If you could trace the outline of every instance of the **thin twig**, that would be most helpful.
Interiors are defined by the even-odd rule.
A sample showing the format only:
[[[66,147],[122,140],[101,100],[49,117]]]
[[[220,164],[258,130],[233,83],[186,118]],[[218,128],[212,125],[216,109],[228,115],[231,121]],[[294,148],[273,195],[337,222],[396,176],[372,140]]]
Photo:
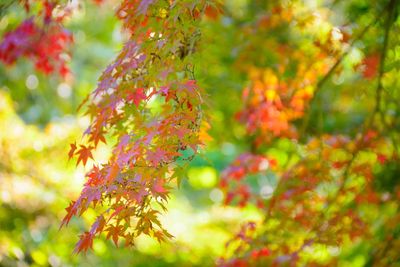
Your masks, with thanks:
[[[383,89],[382,80],[384,72],[386,58],[388,47],[390,35],[390,30],[394,20],[396,1],[398,0],[391,0],[389,4],[389,14],[387,18],[385,26],[385,30],[384,41],[380,56],[380,61],[378,77],[378,83],[376,91],[376,98],[375,109],[373,115],[373,116],[377,113],[381,113],[382,122],[385,122],[384,118],[384,114],[383,114],[381,109],[382,91]]]
[[[355,43],[364,37],[364,36],[368,31],[379,19],[383,13],[386,9],[383,9],[374,19],[374,20],[369,23],[352,41],[349,45],[348,47],[324,76],[317,84],[314,92],[314,96],[310,102],[308,106],[308,110],[303,122],[300,132],[299,137],[304,139],[304,135],[308,127],[311,115],[310,108],[317,97],[317,95],[319,92],[337,69],[340,65],[344,59],[350,52]]]

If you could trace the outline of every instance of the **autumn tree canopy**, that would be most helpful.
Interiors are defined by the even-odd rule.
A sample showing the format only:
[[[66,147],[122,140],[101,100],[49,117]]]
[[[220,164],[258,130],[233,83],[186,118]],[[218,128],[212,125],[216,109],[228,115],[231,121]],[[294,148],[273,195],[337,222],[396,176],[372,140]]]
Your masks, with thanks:
[[[257,1],[181,0],[110,0],[116,8],[114,12],[121,25],[121,47],[110,64],[96,67],[103,70],[91,92],[79,106],[80,114],[90,117],[90,125],[75,142],[71,143],[67,159],[86,168],[85,182],[79,196],[71,201],[60,224],[63,231],[67,231],[70,220],[88,213],[93,214],[90,227],[81,233],[73,251],[77,253],[90,251],[96,238],[110,239],[120,250],[133,249],[137,238],[146,234],[162,243],[174,238],[159,219],[168,212],[168,200],[186,178],[188,169],[198,157],[220,171],[217,192],[223,194],[223,206],[256,209],[262,219],[239,225],[226,244],[225,252],[213,261],[220,266],[346,266],[343,259],[350,254],[364,255],[366,266],[400,266],[400,186],[399,141],[400,86],[399,74],[400,2],[396,0]],[[4,33],[0,45],[0,60],[8,69],[31,61],[34,69],[50,78],[68,81],[80,78],[69,65],[73,59],[74,35],[68,28],[68,19],[81,8],[78,1],[48,0],[18,1],[27,17]],[[106,161],[100,161],[94,156],[101,144],[111,149]],[[211,151],[226,151],[235,150],[218,165]],[[0,13],[6,13],[13,0],[0,5]],[[94,10],[106,4],[107,0],[92,2]]]

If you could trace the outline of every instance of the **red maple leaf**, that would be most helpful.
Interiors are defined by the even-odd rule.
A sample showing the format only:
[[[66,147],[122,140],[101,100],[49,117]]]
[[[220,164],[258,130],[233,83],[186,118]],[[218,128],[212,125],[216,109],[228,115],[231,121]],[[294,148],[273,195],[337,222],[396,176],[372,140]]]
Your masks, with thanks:
[[[128,101],[132,101],[136,106],[137,107],[138,107],[141,101],[147,99],[146,95],[144,91],[144,88],[138,88],[133,92],[128,92],[127,99]]]
[[[86,232],[81,235],[80,234],[80,239],[75,248],[74,252],[77,254],[82,251],[86,252],[89,248],[92,249],[93,245],[93,237],[94,237],[91,233],[87,232]]]
[[[71,219],[76,213],[77,211],[74,207],[76,202],[75,201],[71,201],[70,205],[66,208],[65,209],[67,212],[66,216],[64,217],[60,226],[60,229],[63,225],[67,225]]]

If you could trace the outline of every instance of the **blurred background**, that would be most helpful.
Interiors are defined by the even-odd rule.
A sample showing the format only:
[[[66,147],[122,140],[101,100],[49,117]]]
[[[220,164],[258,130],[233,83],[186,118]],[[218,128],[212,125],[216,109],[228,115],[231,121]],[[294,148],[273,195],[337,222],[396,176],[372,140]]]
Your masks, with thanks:
[[[105,237],[94,240],[94,250],[76,256],[72,254],[79,233],[83,232],[96,215],[87,211],[82,218],[73,218],[68,228],[58,229],[69,202],[78,196],[84,182],[84,174],[91,166],[77,168],[75,160],[68,161],[69,144],[80,139],[90,120],[77,110],[80,103],[95,87],[102,70],[108,65],[121,47],[125,38],[113,11],[118,1],[110,0],[96,6],[92,1],[74,1],[80,8],[66,21],[65,26],[73,35],[72,57],[68,58],[72,74],[63,79],[55,75],[46,76],[35,71],[32,62],[23,59],[11,68],[0,64],[0,266],[212,266],[217,258],[224,254],[225,244],[246,220],[261,221],[263,217],[256,207],[249,205],[242,209],[223,206],[223,194],[217,187],[221,171],[238,155],[249,149],[250,140],[243,125],[234,120],[242,105],[241,94],[248,81],[247,73],[241,69],[240,56],[247,55],[256,67],[266,68],[279,66],[276,46],[281,43],[295,44],[307,59],[308,51],[313,56],[316,42],[340,52],[347,44],[346,33],[359,32],[385,7],[388,1],[374,0],[321,0],[291,1],[299,4],[295,15],[312,14],[313,19],[303,32],[299,25],[287,24],[274,33],[263,32],[266,36],[243,33],[260,12],[256,5],[264,1],[238,0],[225,0],[226,14],[217,19],[203,22],[201,54],[197,55],[195,73],[199,83],[209,94],[211,134],[213,139],[202,153],[193,160],[180,189],[174,190],[168,206],[168,211],[162,218],[163,224],[175,237],[171,242],[160,245],[157,241],[144,237],[137,240],[135,248],[117,248]],[[319,125],[314,132],[355,134],[374,103],[373,91],[365,71],[376,75],[378,65],[377,56],[383,41],[384,21],[378,20],[366,36],[350,48],[341,68],[327,84],[331,90],[322,91],[316,100],[317,106],[311,109],[310,126]],[[387,60],[388,70],[383,80],[385,88],[398,88],[400,54],[399,39],[400,19],[396,20]],[[286,166],[293,151],[303,153],[299,143],[283,138],[266,148],[266,154],[277,160],[278,166]],[[15,3],[0,14],[0,35],[16,27],[27,16],[22,7]],[[370,248],[368,244],[357,244],[341,254],[343,266],[365,266]],[[251,186],[261,194],[270,195],[278,180],[273,172],[268,171],[264,174],[250,179]],[[106,161],[110,148],[103,144],[94,157],[99,161]],[[320,258],[338,255],[338,251],[328,252],[322,249],[313,253]],[[396,173],[385,185],[386,191],[398,184]],[[392,212],[389,206],[388,211],[373,210],[374,216],[381,217]],[[325,43],[331,33],[338,36],[335,44]],[[390,102],[390,107],[395,117],[399,115],[398,106]],[[400,101],[400,94],[393,89],[392,101]],[[297,73],[289,68],[286,74],[289,78]],[[341,29],[332,25],[344,25]]]

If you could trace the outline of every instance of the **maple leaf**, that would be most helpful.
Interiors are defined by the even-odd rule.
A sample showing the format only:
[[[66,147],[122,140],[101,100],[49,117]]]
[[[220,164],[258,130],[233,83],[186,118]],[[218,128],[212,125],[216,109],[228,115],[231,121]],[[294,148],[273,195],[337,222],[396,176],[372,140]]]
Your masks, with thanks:
[[[83,165],[85,166],[87,162],[88,158],[94,159],[93,158],[91,150],[95,147],[91,146],[80,145],[80,149],[75,153],[79,155],[78,160],[76,165],[78,165],[82,160]]]
[[[161,20],[159,16],[148,16],[149,8],[156,1],[152,0],[123,1],[117,15],[123,20],[123,24],[132,34],[113,63],[108,66],[101,76],[97,87],[89,98],[87,114],[91,116],[91,125],[84,133],[89,139],[87,145],[75,145],[71,152],[71,156],[78,156],[77,165],[81,162],[85,166],[89,158],[93,159],[92,152],[100,141],[105,142],[105,134],[110,133],[119,140],[113,147],[111,155],[107,164],[97,165],[86,175],[87,181],[75,205],[76,209],[75,213],[83,214],[89,207],[95,207],[97,203],[104,206],[112,214],[105,219],[101,216],[97,218],[90,229],[92,236],[86,235],[82,237],[76,251],[86,251],[90,246],[91,238],[104,231],[117,247],[120,239],[125,238],[125,244],[131,245],[136,237],[142,234],[153,236],[160,242],[172,236],[163,230],[157,212],[153,208],[153,200],[166,210],[164,203],[169,197],[170,189],[165,183],[171,179],[179,179],[178,171],[174,163],[183,155],[178,151],[192,148],[195,153],[202,142],[198,138],[207,139],[206,133],[199,134],[202,115],[199,106],[202,102],[200,91],[194,79],[188,80],[187,75],[169,79],[177,73],[182,73],[182,64],[175,64],[178,59],[175,55],[170,59],[164,61],[159,50],[172,46],[179,50],[183,43],[183,37],[197,29],[196,22],[187,11],[187,5],[203,14],[206,2],[178,3],[170,8],[178,9],[176,14],[166,10]],[[182,21],[189,23],[176,38],[170,38],[168,31],[176,20],[182,11]],[[161,100],[160,112],[154,113],[146,103],[154,95]],[[159,41],[144,46],[145,41],[154,38],[153,32],[163,39],[161,46]],[[44,68],[52,68],[52,60],[41,62]],[[151,62],[155,54],[161,61]],[[131,222],[136,222],[136,227],[129,228]],[[157,2],[159,7],[164,7],[166,3]],[[171,50],[167,55],[178,53]]]
[[[93,238],[94,236],[89,232],[84,232],[81,236],[80,234],[80,239],[76,245],[74,252],[75,253],[77,254],[82,251],[86,252],[89,248],[92,249],[93,245]]]
[[[144,91],[144,88],[138,88],[133,92],[128,92],[127,99],[128,101],[132,101],[135,105],[137,107],[138,107],[141,101],[147,99],[146,95]]]
[[[144,220],[146,220],[150,222],[150,229],[151,227],[151,223],[153,223],[161,227],[161,223],[158,218],[157,215],[158,214],[160,214],[160,212],[155,210],[149,210],[148,212],[143,215]]]
[[[94,142],[95,146],[97,146],[100,140],[101,141],[105,144],[106,144],[106,141],[104,135],[105,131],[102,129],[95,131],[90,134],[89,142]]]
[[[165,161],[166,156],[166,152],[158,147],[157,146],[156,151],[148,151],[147,156],[149,161],[155,166],[156,166]]]
[[[68,155],[68,156],[70,160],[73,156],[77,147],[76,144],[76,142],[72,143],[74,144],[70,144],[70,149]]]
[[[108,175],[107,177],[107,181],[112,182],[118,174],[120,169],[119,168],[118,164],[117,163],[113,163],[109,169]]]
[[[132,234],[126,234],[125,237],[125,246],[133,246],[134,244],[134,235]]]
[[[176,99],[176,91],[170,88],[170,86],[163,86],[161,87],[160,88],[159,93],[161,93],[161,95],[165,97],[165,101],[168,102],[172,99]]]
[[[167,238],[170,239],[168,238],[173,238],[173,235],[172,235],[166,231],[164,230],[162,231],[158,230],[153,233],[153,235],[157,240],[159,243],[164,242]]]
[[[108,239],[112,238],[113,241],[116,246],[118,247],[118,240],[120,236],[122,231],[123,231],[123,226],[121,225],[111,225],[105,230],[108,232],[106,238]]]
[[[65,209],[67,212],[66,216],[64,217],[60,226],[61,229],[63,225],[68,225],[68,224],[72,217],[73,216],[77,213],[77,211],[75,207],[75,201],[71,201],[69,206],[66,208]]]
[[[103,215],[99,215],[96,220],[93,224],[90,231],[91,234],[94,235],[102,232],[104,227],[106,224],[106,222]]]

